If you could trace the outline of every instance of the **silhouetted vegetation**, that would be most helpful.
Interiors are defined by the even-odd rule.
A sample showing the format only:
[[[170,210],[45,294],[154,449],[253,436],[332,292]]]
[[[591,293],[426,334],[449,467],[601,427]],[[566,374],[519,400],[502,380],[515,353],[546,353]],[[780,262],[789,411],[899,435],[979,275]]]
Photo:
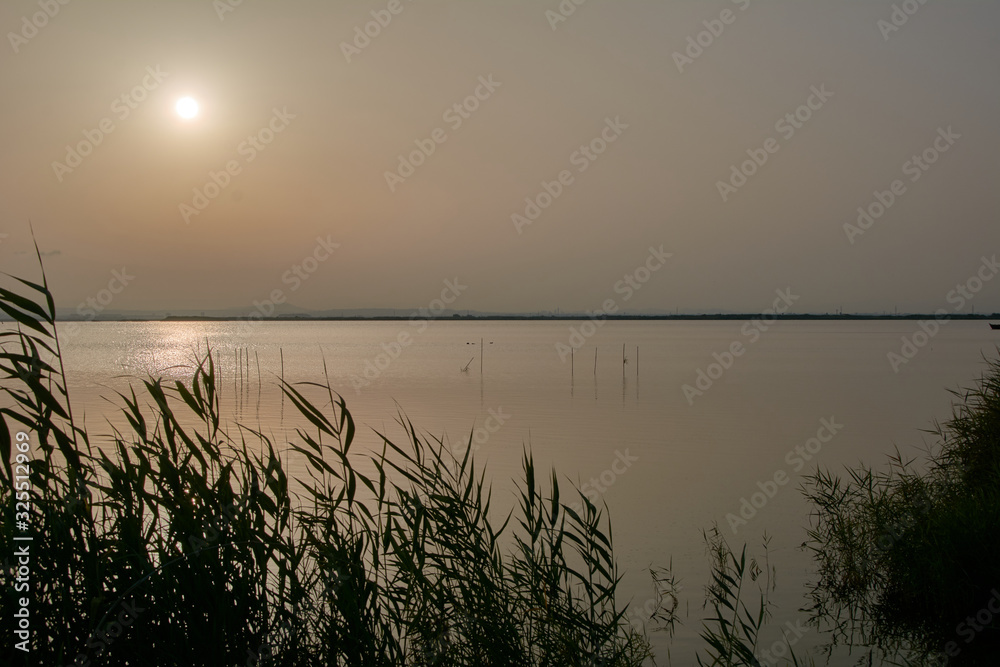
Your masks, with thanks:
[[[975,388],[955,393],[957,400],[951,420],[930,430],[938,444],[919,469],[896,453],[885,472],[862,465],[849,471],[846,479],[821,470],[808,480],[805,491],[816,509],[807,544],[819,568],[812,594],[814,622],[832,630],[832,642],[867,648],[865,655],[904,664],[996,665],[1000,650],[1000,500],[1000,363],[993,361]]]
[[[14,651],[12,664],[89,665],[494,665],[639,666],[652,656],[646,634],[630,625],[616,595],[619,579],[608,517],[578,490],[564,503],[555,471],[543,486],[529,452],[524,453],[518,505],[497,524],[489,487],[467,447],[461,459],[399,415],[402,444],[379,432],[376,452],[351,451],[357,435],[351,412],[327,382],[281,385],[301,421],[294,441],[278,447],[262,432],[223,420],[213,353],[192,360],[188,382],[146,379],[117,398],[127,430],[110,429],[99,441],[74,420],[56,329],[53,298],[44,279],[41,284],[18,279],[18,292],[0,288],[0,309],[17,324],[0,332],[0,389],[9,400],[0,409],[0,502],[10,517],[18,500],[30,504],[29,518],[0,523],[0,540],[10,546],[15,536],[31,535],[27,592],[5,585],[0,633],[15,637],[19,597],[30,599],[31,654]],[[956,645],[949,664],[983,665],[1000,652],[999,613],[981,622],[1000,583],[1000,365],[994,364],[977,388],[962,395],[953,420],[935,430],[941,446],[922,472],[897,457],[887,473],[860,466],[845,481],[822,470],[808,480],[807,495],[817,508],[808,539],[820,572],[812,594],[813,622],[832,631],[833,642],[865,647],[867,660],[891,658],[922,665]],[[705,535],[712,563],[698,665],[761,665],[760,635],[771,615],[772,570],[741,550],[738,556],[715,529]],[[671,635],[677,622],[677,581],[668,569],[653,573],[661,598],[652,619]],[[297,495],[280,455],[283,446],[305,461],[308,476]],[[19,564],[5,553],[4,580],[14,582]],[[800,664],[791,649],[787,657],[763,664]]]
[[[615,596],[619,581],[608,519],[582,492],[572,494],[579,513],[562,502],[555,472],[544,491],[530,454],[525,452],[519,504],[498,527],[491,515],[490,492],[469,451],[457,460],[439,439],[422,436],[404,417],[405,445],[380,434],[380,452],[354,453],[355,424],[345,402],[325,384],[283,385],[302,422],[291,450],[308,462],[303,499],[293,495],[278,450],[264,434],[222,421],[218,385],[212,353],[194,361],[190,382],[142,381],[141,391],[118,394],[129,430],[115,430],[101,447],[73,419],[56,331],[53,300],[46,283],[18,282],[28,296],[9,290],[0,291],[0,307],[18,326],[0,333],[2,389],[11,402],[0,410],[0,447],[4,462],[0,500],[6,513],[13,509],[11,478],[22,475],[22,498],[30,504],[30,528],[5,520],[0,531],[2,543],[10,546],[15,535],[30,535],[30,588],[24,593],[4,585],[2,635],[11,639],[18,622],[12,614],[22,596],[30,599],[30,655],[14,650],[14,659],[33,665],[425,665],[640,665],[649,654],[647,639],[628,624]],[[10,583],[18,563],[6,560],[3,580]],[[19,431],[28,434],[30,447],[16,447]]]

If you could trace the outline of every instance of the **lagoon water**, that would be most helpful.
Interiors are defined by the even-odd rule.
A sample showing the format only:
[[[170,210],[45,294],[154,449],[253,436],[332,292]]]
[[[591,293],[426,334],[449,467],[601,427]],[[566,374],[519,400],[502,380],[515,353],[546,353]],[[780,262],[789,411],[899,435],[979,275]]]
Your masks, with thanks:
[[[192,359],[209,344],[219,361],[227,413],[286,442],[300,423],[276,387],[279,375],[291,382],[322,381],[324,359],[332,386],[343,395],[359,426],[358,449],[377,444],[373,429],[401,438],[396,416],[402,410],[420,431],[443,436],[459,452],[472,435],[494,486],[494,504],[505,511],[513,505],[523,446],[530,446],[541,471],[554,466],[563,479],[582,485],[610,507],[618,563],[625,575],[621,590],[639,612],[654,596],[647,568],[670,563],[682,581],[681,610],[688,612],[674,640],[652,633],[659,664],[692,665],[701,625],[703,589],[710,571],[701,533],[716,522],[737,551],[745,541],[756,548],[765,532],[770,536],[771,564],[777,568],[776,611],[763,646],[780,641],[782,625],[804,623],[805,591],[812,567],[808,554],[797,548],[804,541],[809,509],[796,487],[817,464],[837,471],[860,461],[881,464],[897,445],[905,455],[919,456],[934,438],[921,430],[949,417],[953,397],[947,390],[970,385],[984,370],[984,356],[996,358],[999,337],[982,321],[948,323],[907,363],[894,370],[886,356],[919,330],[916,322],[780,321],[755,335],[740,322],[637,321],[604,323],[570,358],[560,359],[556,343],[570,344],[570,321],[390,322],[265,322],[251,327],[233,322],[89,323],[61,331],[75,413],[84,413],[91,432],[108,432],[107,420],[124,424],[106,398],[149,375],[188,379]],[[775,492],[746,523],[731,527],[726,515],[738,516],[743,499],[751,499],[762,485]],[[696,384],[699,369],[718,378],[689,400],[682,387]],[[811,629],[800,638],[789,635],[801,655],[824,638]],[[745,352],[728,363],[724,354],[737,341]],[[294,455],[286,457],[293,476],[306,470]],[[250,372],[239,369],[237,350],[246,350]],[[837,656],[830,664],[851,664],[849,657]],[[403,332],[409,345],[392,348]],[[713,367],[715,353],[730,367]],[[787,483],[770,486],[776,474]],[[480,373],[480,339],[485,341]]]

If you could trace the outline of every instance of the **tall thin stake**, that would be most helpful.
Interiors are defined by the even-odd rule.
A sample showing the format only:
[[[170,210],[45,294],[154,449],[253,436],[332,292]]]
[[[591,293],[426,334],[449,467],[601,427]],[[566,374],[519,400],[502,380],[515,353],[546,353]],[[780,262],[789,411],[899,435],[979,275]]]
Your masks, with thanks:
[[[258,381],[258,387],[257,416],[259,421],[259,415],[262,392],[262,385],[260,368],[259,359],[259,354],[257,350],[255,350],[255,357],[257,369]]]

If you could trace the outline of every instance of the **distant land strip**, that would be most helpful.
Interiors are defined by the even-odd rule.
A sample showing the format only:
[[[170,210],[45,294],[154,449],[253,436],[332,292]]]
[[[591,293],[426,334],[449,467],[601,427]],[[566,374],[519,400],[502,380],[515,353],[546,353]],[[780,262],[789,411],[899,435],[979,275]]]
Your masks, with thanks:
[[[719,321],[760,319],[796,321],[831,320],[858,321],[907,321],[933,319],[950,320],[996,320],[1000,323],[1000,313],[985,314],[977,313],[940,315],[921,313],[889,314],[843,314],[803,313],[797,314],[749,313],[711,313],[707,314],[624,314],[604,315],[572,314],[499,314],[383,315],[321,315],[289,314],[255,318],[245,316],[223,315],[192,315],[130,316],[123,314],[110,314],[93,318],[84,318],[76,316],[57,316],[57,322],[228,322],[251,321],[255,322],[272,321],[278,322],[365,321],[408,321],[416,319],[431,321],[582,321],[591,320],[614,321]],[[0,312],[0,323],[14,323],[13,319]]]
[[[318,316],[296,315],[273,316],[253,321],[407,321],[414,319],[437,321],[581,321],[595,319],[610,321],[643,321],[650,320],[703,321],[747,320],[765,317],[760,313],[742,313],[738,314],[619,315],[610,315],[595,317],[584,314],[536,315],[446,315],[425,317],[401,316]],[[879,321],[936,319],[940,316],[931,314],[766,314],[768,320],[810,321],[814,320]],[[244,321],[247,317],[170,315],[162,318],[139,319],[133,318],[98,319],[93,321],[144,322]],[[1000,320],[1000,313],[988,314],[948,314],[947,320]]]

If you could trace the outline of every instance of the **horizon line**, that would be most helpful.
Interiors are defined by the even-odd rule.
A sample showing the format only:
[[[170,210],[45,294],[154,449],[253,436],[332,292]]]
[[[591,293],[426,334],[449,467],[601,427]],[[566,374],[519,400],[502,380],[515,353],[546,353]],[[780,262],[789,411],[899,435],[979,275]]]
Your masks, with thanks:
[[[499,321],[576,321],[598,320],[607,321],[662,320],[688,321],[693,320],[749,320],[762,318],[768,320],[911,320],[932,319],[941,321],[956,320],[977,320],[1000,319],[1000,313],[895,313],[751,313],[625,314],[521,314],[511,313],[489,314],[459,314],[423,315],[415,311],[412,315],[343,315],[339,316],[307,315],[276,315],[267,317],[207,315],[166,315],[162,317],[131,317],[121,316],[109,317],[56,319],[57,322],[125,322],[242,321],[260,322],[273,321],[408,321],[416,319],[435,321],[476,320]],[[14,322],[6,317],[1,317],[0,321]]]

